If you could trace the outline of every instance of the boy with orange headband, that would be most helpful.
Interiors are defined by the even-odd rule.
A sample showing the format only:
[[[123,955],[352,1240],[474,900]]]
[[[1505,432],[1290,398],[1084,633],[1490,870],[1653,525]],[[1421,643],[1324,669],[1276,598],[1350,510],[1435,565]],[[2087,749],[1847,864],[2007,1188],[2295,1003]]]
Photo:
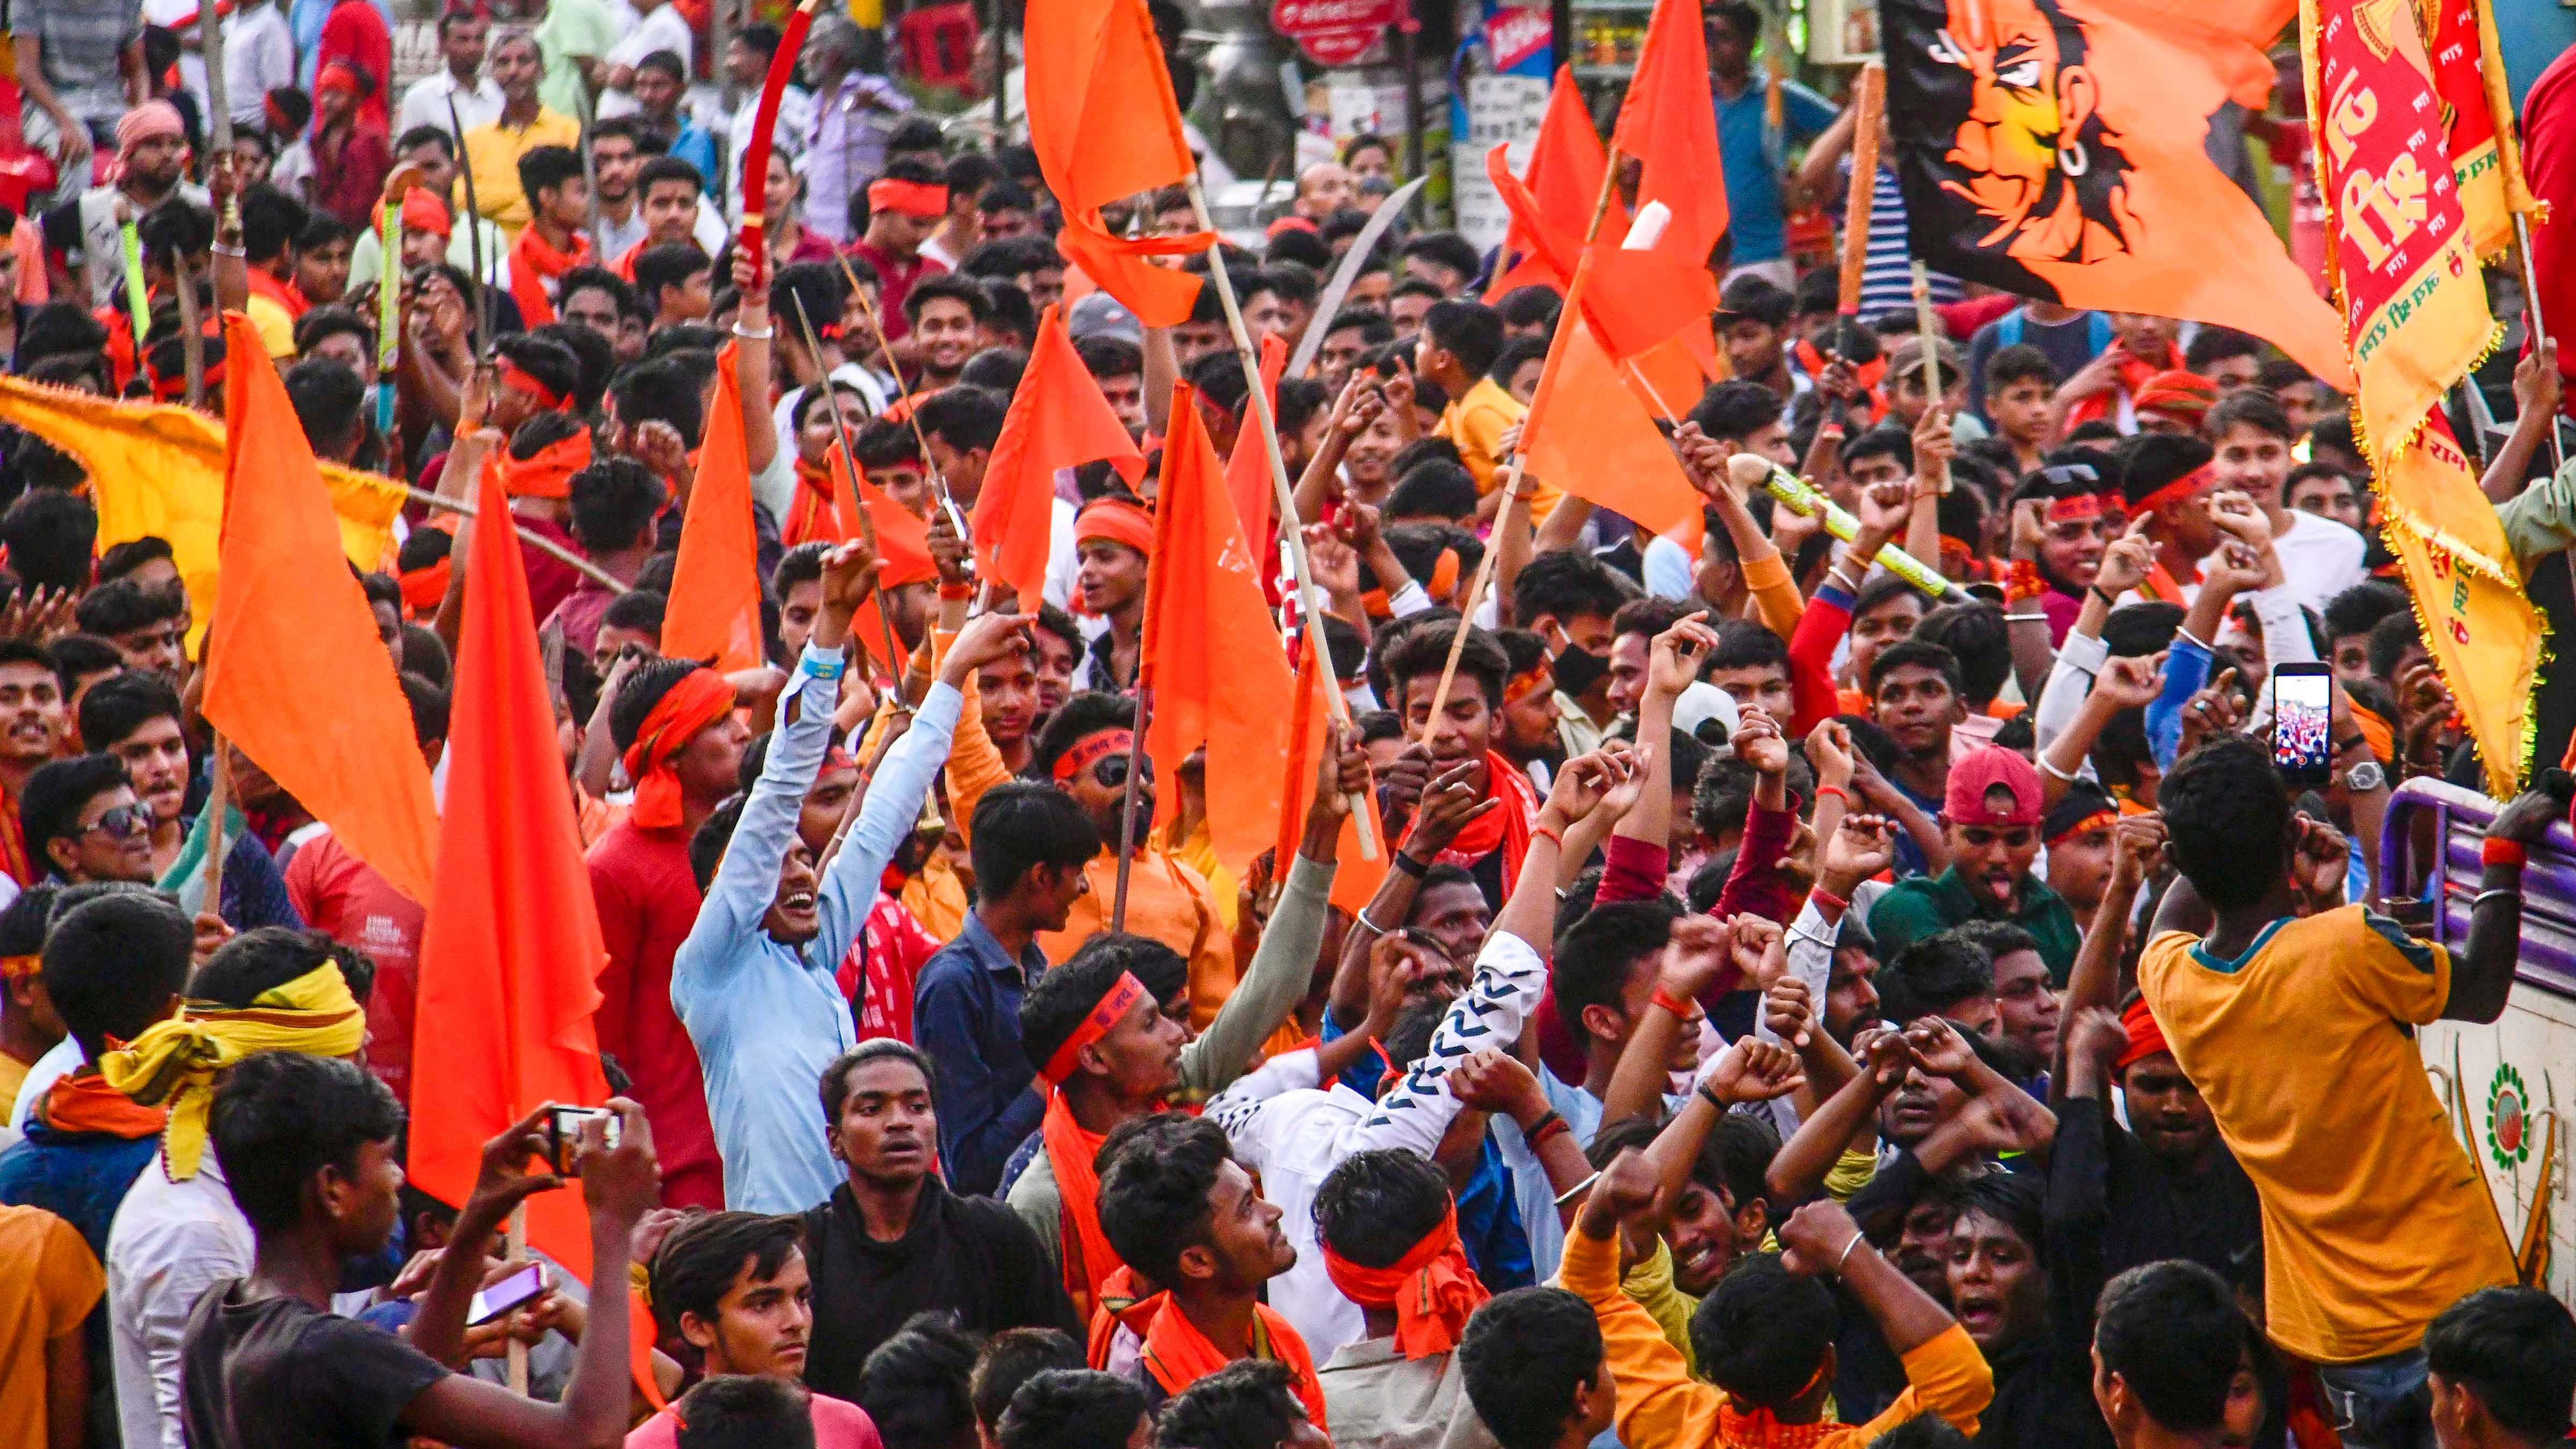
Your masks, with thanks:
[[[658,658],[641,665],[615,694],[608,713],[611,735],[635,788],[634,808],[591,849],[587,864],[609,961],[598,978],[603,997],[596,1019],[601,1049],[623,1065],[662,1145],[664,1201],[672,1206],[722,1207],[722,1173],[696,1051],[671,1004],[672,959],[694,923],[701,897],[687,847],[695,832],[736,789],[748,731],[735,714],[735,689],[723,675],[691,660]]]
[[[898,158],[887,163],[882,174],[866,187],[866,231],[849,246],[849,254],[874,266],[880,281],[877,313],[890,341],[899,341],[910,331],[903,303],[912,286],[925,277],[944,274],[949,268],[919,250],[947,218],[948,198],[944,177],[936,168],[919,161]]]
[[[1392,1149],[1355,1154],[1333,1169],[1316,1194],[1314,1209],[1326,1270],[1334,1286],[1361,1309],[1368,1338],[1335,1349],[1317,1372],[1327,1411],[1345,1443],[1437,1443],[1462,1404],[1465,1385],[1454,1354],[1471,1314],[1490,1297],[1461,1246],[1449,1179],[1441,1169],[1417,1153]]]
[[[1093,638],[1073,681],[1076,689],[1123,691],[1134,685],[1139,664],[1148,562],[1153,543],[1153,517],[1142,504],[1124,497],[1103,497],[1085,505],[1075,519],[1074,542],[1078,567],[1076,579],[1081,611],[1107,621],[1108,628]]]

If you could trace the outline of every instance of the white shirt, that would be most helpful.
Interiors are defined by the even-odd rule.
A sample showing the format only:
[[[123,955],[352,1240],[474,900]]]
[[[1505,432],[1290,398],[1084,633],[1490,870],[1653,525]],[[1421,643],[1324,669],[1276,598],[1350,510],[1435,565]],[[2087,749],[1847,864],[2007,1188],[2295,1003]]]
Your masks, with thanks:
[[[2345,590],[2368,580],[2364,559],[2367,544],[2361,534],[2337,522],[2302,510],[2288,510],[2289,526],[2276,532],[2273,542],[2284,573],[2284,586],[2301,606],[2322,613],[2328,601]]]
[[[1648,538],[1641,552],[1641,573],[1648,596],[1691,601],[1696,598],[1695,561],[1681,545],[1662,535],[1653,535]]]
[[[181,1342],[195,1301],[211,1284],[251,1272],[255,1246],[252,1228],[231,1198],[217,1156],[209,1150],[194,1178],[173,1182],[157,1156],[137,1177],[114,1216],[106,1250],[107,1289],[118,1419],[126,1449],[185,1449],[181,1409]]]
[[[1316,1191],[1335,1166],[1353,1154],[1378,1149],[1403,1149],[1430,1158],[1460,1106],[1445,1080],[1450,1066],[1477,1049],[1513,1043],[1547,979],[1547,965],[1526,941],[1508,932],[1497,932],[1482,947],[1470,989],[1451,1004],[1424,1056],[1376,1103],[1338,1081],[1322,1085],[1314,1048],[1282,1055],[1242,1079],[1208,1103],[1205,1116],[1228,1132],[1238,1162],[1260,1177],[1264,1196],[1283,1210],[1281,1229],[1298,1252],[1295,1265],[1268,1283],[1269,1303],[1290,1320],[1318,1361],[1367,1336],[1363,1313],[1333,1285],[1325,1268],[1312,1212]]]
[[[858,393],[864,402],[864,411],[851,420],[853,432],[868,418],[884,412],[891,399],[877,378],[856,364],[845,361],[831,371],[831,380]],[[788,391],[773,409],[773,420],[781,452],[793,455],[796,451],[794,413],[808,389],[801,385]]]
[[[450,132],[449,99],[454,99],[455,117],[468,131],[498,120],[506,101],[490,77],[478,75],[471,87],[460,84],[445,67],[413,83],[401,96],[394,132],[396,138],[417,127],[428,127],[444,133]]]
[[[42,1098],[53,1083],[80,1067],[86,1059],[76,1040],[67,1034],[33,1063],[22,1082],[8,1119],[7,1128],[14,1133],[23,1133],[35,1103]]]
[[[606,65],[633,67],[655,52],[669,51],[677,55],[683,64],[685,77],[694,60],[693,38],[687,22],[672,3],[658,6],[611,48],[603,59]]]
[[[291,29],[279,4],[262,4],[237,12],[224,24],[223,53],[228,105],[234,123],[265,128],[265,97],[270,90],[295,85],[297,57]]]
[[[729,116],[722,117],[715,128],[726,140],[724,197],[728,215],[739,221],[740,197],[740,164],[754,123],[760,97],[757,88],[751,88]],[[811,94],[800,84],[790,83],[782,93],[780,106],[773,122],[772,140],[774,152],[790,160],[791,169],[799,169],[807,138],[812,132],[814,104]]]

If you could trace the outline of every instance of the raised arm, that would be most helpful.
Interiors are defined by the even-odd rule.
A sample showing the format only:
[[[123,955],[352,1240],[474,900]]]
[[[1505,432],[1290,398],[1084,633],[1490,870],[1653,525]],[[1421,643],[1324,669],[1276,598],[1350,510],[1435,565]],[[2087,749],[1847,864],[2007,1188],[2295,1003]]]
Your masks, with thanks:
[[[2449,994],[2441,1014],[2443,1018],[2490,1024],[2501,1017],[2512,983],[2519,949],[2522,865],[2501,861],[2484,865],[2465,950],[2453,963]],[[2551,770],[2543,774],[2544,787],[2523,793],[2498,813],[2489,829],[2489,841],[2506,840],[2527,848],[2543,840],[2551,823],[2567,815],[2572,784],[2565,771]]]
[[[774,346],[774,330],[769,308],[769,273],[750,252],[737,247],[733,260],[733,281],[740,298],[740,310],[731,331],[737,348],[736,371],[749,476],[757,479],[772,465],[778,450],[778,435],[770,412]]]
[[[1327,1010],[1337,1024],[1358,1019],[1367,1010],[1370,954],[1376,940],[1398,930],[1409,914],[1424,875],[1462,827],[1503,804],[1499,797],[1480,798],[1471,781],[1477,762],[1469,760],[1431,778],[1382,884],[1345,934],[1343,949],[1330,991]]]
[[[2067,1020],[2088,1009],[2116,1010],[2123,994],[2119,971],[2129,936],[2129,921],[2143,883],[2161,863],[2166,836],[2160,814],[2124,816],[2113,825],[2113,872],[2069,974],[2063,1011]],[[2071,1033],[2061,1032],[2052,1074],[2052,1092],[2069,1096]]]

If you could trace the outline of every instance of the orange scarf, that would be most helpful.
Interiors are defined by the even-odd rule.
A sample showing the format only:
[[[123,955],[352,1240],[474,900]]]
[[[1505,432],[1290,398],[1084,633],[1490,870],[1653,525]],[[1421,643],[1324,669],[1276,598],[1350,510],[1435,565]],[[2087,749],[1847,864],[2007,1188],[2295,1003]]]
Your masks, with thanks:
[[[1135,1307],[1134,1314],[1141,1315],[1151,1308],[1151,1320],[1143,1334],[1142,1362],[1168,1395],[1176,1396],[1196,1382],[1225,1368],[1233,1360],[1217,1349],[1166,1294],[1158,1294]],[[1297,1391],[1315,1428],[1329,1433],[1325,1403],[1309,1349],[1292,1325],[1269,1305],[1255,1303],[1250,1357],[1284,1364],[1290,1368]]]
[[[530,458],[522,459],[507,456],[506,450],[496,451],[487,458],[486,470],[496,472],[505,493],[509,498],[568,499],[573,475],[590,466],[594,458],[591,433],[584,428],[542,448]]]
[[[2186,583],[2177,579],[2160,558],[2152,563],[2149,573],[2136,589],[2141,600],[2179,604],[2187,604]]]
[[[841,543],[844,539],[835,502],[833,481],[828,466],[809,464],[799,458],[796,467],[797,487],[781,532],[782,547],[792,549],[808,542]]]
[[[711,668],[700,668],[680,679],[648,712],[633,743],[621,760],[635,787],[630,819],[641,828],[672,829],[684,822],[684,804],[673,761],[699,732],[725,717],[734,708],[735,692],[729,680]]]
[[[1086,1362],[1096,1369],[1106,1367],[1117,1328],[1124,1327],[1133,1332],[1141,1341],[1163,1299],[1134,1270],[1121,1266],[1101,1280],[1096,1307],[1090,1316],[1086,1345]]]
[[[1394,1263],[1376,1269],[1350,1262],[1325,1245],[1322,1250],[1328,1276],[1345,1297],[1365,1308],[1393,1307],[1397,1315],[1396,1342],[1408,1361],[1454,1351],[1471,1313],[1491,1296],[1472,1267],[1458,1238],[1454,1202],[1440,1225]]]
[[[1730,1395],[1718,1408],[1718,1449],[1810,1449],[1829,1436],[1847,1432],[1847,1426],[1830,1418],[1803,1424],[1782,1424],[1766,1409],[1740,1410]]]
[[[2165,357],[2151,361],[2127,352],[2124,344],[2114,343],[2121,355],[2115,365],[2117,380],[2114,389],[2082,399],[2071,408],[2065,426],[2070,429],[2084,422],[2116,417],[2118,402],[2122,396],[2134,397],[2149,380],[2161,373],[2181,368],[2183,364],[2180,350],[2169,345]]]
[[[57,1079],[30,1114],[52,1131],[77,1134],[99,1133],[130,1141],[160,1136],[168,1116],[164,1108],[143,1106],[115,1089],[95,1070],[85,1069],[78,1074]]]
[[[1042,1142],[1054,1172],[1060,1195],[1060,1230],[1063,1283],[1074,1304],[1078,1318],[1087,1323],[1109,1277],[1125,1268],[1100,1226],[1097,1200],[1100,1186],[1094,1162],[1106,1136],[1085,1131],[1074,1118],[1063,1091],[1052,1092],[1041,1126]]]
[[[556,321],[556,311],[546,286],[574,268],[590,262],[590,239],[575,232],[570,249],[558,250],[540,236],[533,222],[521,230],[509,253],[510,290],[526,328],[533,329]]]
[[[288,284],[280,281],[261,266],[253,265],[247,268],[247,284],[249,292],[269,299],[286,311],[291,319],[299,319],[309,306],[297,290]]]
[[[1528,777],[1502,755],[1489,751],[1486,756],[1489,797],[1501,800],[1501,806],[1468,823],[1437,858],[1437,862],[1469,868],[1499,847],[1503,850],[1503,888],[1507,892],[1516,884],[1540,802]]]

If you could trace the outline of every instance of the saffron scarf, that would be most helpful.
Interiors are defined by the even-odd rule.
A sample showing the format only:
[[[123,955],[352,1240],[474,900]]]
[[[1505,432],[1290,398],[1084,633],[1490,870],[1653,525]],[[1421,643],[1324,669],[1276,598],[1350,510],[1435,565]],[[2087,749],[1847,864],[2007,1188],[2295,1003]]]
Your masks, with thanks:
[[[99,1065],[101,1079],[142,1106],[162,1108],[169,1116],[162,1150],[173,1181],[195,1176],[207,1144],[211,1103],[218,1076],[241,1060],[261,1052],[286,1051],[344,1057],[357,1052],[366,1037],[366,1019],[336,964],[325,964],[261,994],[247,1007],[235,1009],[198,1001],[183,1002],[181,1012],[146,1029],[128,1046],[109,1051]]]
[[[1467,1259],[1458,1235],[1454,1202],[1440,1224],[1394,1263],[1373,1269],[1342,1258],[1327,1244],[1321,1249],[1329,1278],[1345,1297],[1365,1308],[1393,1308],[1397,1316],[1396,1342],[1408,1361],[1450,1352],[1457,1347],[1470,1314],[1491,1296]]]
[[[2070,410],[2065,426],[2070,429],[2084,422],[2115,417],[2120,396],[2134,397],[2148,381],[2161,373],[2183,368],[2180,350],[2169,345],[2165,357],[2158,359],[2144,359],[2128,352],[2123,344],[2114,343],[2122,349],[2115,365],[2117,380],[2114,389],[2080,400]]]
[[[1232,1360],[1215,1346],[1165,1293],[1137,1306],[1139,1315],[1154,1304],[1151,1320],[1143,1335],[1142,1362],[1168,1395],[1178,1395],[1196,1382],[1225,1368]],[[1313,1426],[1328,1433],[1326,1406],[1309,1349],[1292,1325],[1269,1305],[1255,1303],[1250,1357],[1285,1364],[1292,1373],[1294,1385]]]
[[[1503,851],[1503,886],[1507,892],[1517,880],[1541,802],[1527,776],[1502,755],[1490,751],[1485,755],[1489,797],[1501,801],[1500,808],[1485,813],[1462,828],[1436,862],[1469,868],[1499,847]]]
[[[592,257],[589,239],[576,232],[568,249],[557,249],[539,235],[539,230],[533,223],[523,228],[508,254],[510,290],[527,328],[533,329],[556,321],[556,312],[546,284],[558,280],[571,269],[588,263]]]
[[[797,486],[781,531],[781,546],[790,550],[809,542],[840,543],[844,540],[834,498],[833,482],[827,466],[806,463],[800,458],[796,465]]]
[[[720,720],[733,709],[736,695],[730,682],[715,670],[702,667],[679,680],[648,712],[632,745],[621,759],[635,790],[630,819],[642,829],[673,829],[684,820],[682,792],[672,762],[699,732]]]
[[[1041,1139],[1059,1187],[1062,1282],[1074,1304],[1078,1319],[1088,1323],[1105,1281],[1124,1266],[1101,1229],[1098,1211],[1099,1182],[1094,1163],[1106,1135],[1085,1131],[1074,1118],[1063,1092],[1053,1092],[1041,1125]]]
[[[114,1088],[97,1072],[85,1071],[55,1080],[30,1115],[51,1130],[68,1134],[102,1134],[130,1141],[146,1138],[162,1131],[168,1114],[159,1108],[141,1105]]]

